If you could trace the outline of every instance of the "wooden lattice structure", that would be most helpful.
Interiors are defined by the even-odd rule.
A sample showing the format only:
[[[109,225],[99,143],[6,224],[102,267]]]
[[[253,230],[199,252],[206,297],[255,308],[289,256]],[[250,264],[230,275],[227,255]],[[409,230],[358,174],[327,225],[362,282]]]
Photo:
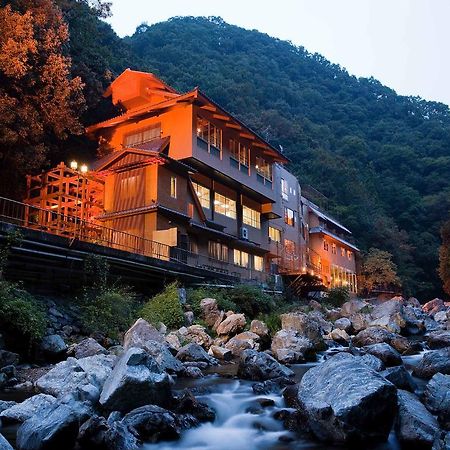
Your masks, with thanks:
[[[27,218],[28,226],[44,226],[54,233],[74,236],[80,223],[95,223],[95,217],[104,212],[103,202],[104,180],[98,173],[94,172],[81,173],[66,166],[62,161],[58,166],[44,173],[34,176],[27,176],[27,196],[24,203],[40,208],[40,214]]]

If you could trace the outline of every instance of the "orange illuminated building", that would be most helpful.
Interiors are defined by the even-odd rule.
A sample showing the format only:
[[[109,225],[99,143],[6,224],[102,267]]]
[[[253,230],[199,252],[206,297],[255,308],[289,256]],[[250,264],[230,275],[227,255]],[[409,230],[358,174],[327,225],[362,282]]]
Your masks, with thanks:
[[[215,271],[232,275],[239,279],[266,283],[270,274],[299,274],[312,272],[322,277],[326,286],[345,285],[356,291],[355,247],[323,224],[330,224],[312,204],[302,198],[299,181],[284,167],[288,160],[282,153],[196,88],[185,94],[179,93],[152,74],[126,69],[104,93],[125,111],[121,115],[89,127],[87,134],[109,149],[108,154],[90,166],[90,171],[80,179],[77,172],[61,166],[70,176],[55,179],[50,186],[47,178],[29,178],[30,193],[27,203],[61,211],[64,205],[71,208],[69,213],[79,215],[83,209],[82,219],[133,238],[136,251],[154,256],[153,243],[161,244],[166,250],[157,252],[157,257],[169,259],[185,251],[186,261],[193,255],[201,255],[203,265]],[[341,259],[330,250],[334,243],[338,250],[352,251],[352,257]],[[318,242],[329,242],[330,251],[325,254]],[[110,244],[120,246],[120,238],[112,238]],[[336,223],[339,232],[347,230]],[[66,178],[73,181],[68,187]]]

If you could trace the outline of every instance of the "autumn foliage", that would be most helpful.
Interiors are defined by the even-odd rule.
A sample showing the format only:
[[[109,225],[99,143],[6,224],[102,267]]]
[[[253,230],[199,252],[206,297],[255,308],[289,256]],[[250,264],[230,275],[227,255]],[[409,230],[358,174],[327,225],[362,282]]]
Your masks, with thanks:
[[[79,116],[84,107],[83,86],[80,77],[70,78],[71,59],[65,55],[65,47],[69,39],[69,32],[60,10],[51,0],[23,0],[9,2],[0,9],[0,189],[2,193],[17,195],[18,187],[23,185],[23,178],[26,173],[35,172],[44,165],[52,148],[56,142],[66,139],[69,134],[81,134],[83,129],[79,120]]]

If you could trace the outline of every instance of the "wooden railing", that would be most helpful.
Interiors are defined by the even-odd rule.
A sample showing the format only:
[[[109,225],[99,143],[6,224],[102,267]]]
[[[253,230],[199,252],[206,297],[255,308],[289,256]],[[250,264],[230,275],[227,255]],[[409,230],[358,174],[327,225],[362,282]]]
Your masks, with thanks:
[[[73,240],[78,240],[99,245],[159,259],[183,264],[187,266],[200,268],[222,274],[227,274],[239,278],[241,274],[233,270],[234,266],[226,262],[188,251],[177,247],[173,247],[122,231],[103,226],[91,221],[82,220],[77,217],[64,215],[51,210],[37,207],[6,198],[0,196],[0,221],[14,224],[20,226],[53,234]]]

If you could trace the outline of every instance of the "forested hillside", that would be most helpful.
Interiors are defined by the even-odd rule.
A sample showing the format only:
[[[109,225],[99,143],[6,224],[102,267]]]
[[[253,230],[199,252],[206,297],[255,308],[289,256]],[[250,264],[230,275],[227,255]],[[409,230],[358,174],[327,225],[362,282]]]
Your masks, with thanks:
[[[357,79],[342,68],[305,49],[255,31],[250,31],[225,23],[219,18],[177,18],[151,26],[141,25],[132,36],[121,40],[99,17],[104,12],[95,11],[81,1],[58,0],[71,34],[67,50],[72,59],[72,75],[82,77],[87,107],[80,114],[84,126],[112,113],[112,106],[100,96],[103,88],[126,67],[153,72],[182,92],[197,86],[225,108],[246,122],[274,145],[280,145],[292,162],[290,166],[304,186],[312,185],[326,197],[320,200],[352,230],[359,245],[364,251],[373,246],[393,253],[406,291],[419,296],[439,295],[441,283],[437,275],[439,230],[450,211],[450,112],[447,106],[413,97],[402,97],[373,79]],[[71,138],[48,158],[56,160],[79,153],[90,156],[94,150],[79,137]]]

